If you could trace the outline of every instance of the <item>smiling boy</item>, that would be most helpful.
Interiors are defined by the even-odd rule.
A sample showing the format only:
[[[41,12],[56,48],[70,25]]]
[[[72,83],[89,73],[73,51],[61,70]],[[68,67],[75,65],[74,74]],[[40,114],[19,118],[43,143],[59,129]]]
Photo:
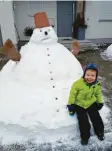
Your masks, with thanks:
[[[101,87],[99,82],[97,80],[98,74],[98,70],[95,64],[89,63],[91,64],[87,64],[84,71],[83,77],[81,78],[77,81],[73,83],[70,93],[67,108],[68,106],[69,114],[73,115],[76,112],[78,120],[80,132],[81,142],[82,145],[87,145],[90,137],[90,123],[88,117],[89,116],[91,121],[93,125],[94,131],[100,141],[104,140],[104,125],[98,110],[100,110],[103,106],[101,91]]]

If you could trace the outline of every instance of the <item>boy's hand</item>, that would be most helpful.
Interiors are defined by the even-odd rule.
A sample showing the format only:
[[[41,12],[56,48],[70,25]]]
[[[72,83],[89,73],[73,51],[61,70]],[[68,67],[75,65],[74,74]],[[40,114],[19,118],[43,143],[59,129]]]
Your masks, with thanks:
[[[75,112],[69,112],[69,115],[74,116]]]
[[[75,113],[75,105],[73,104],[69,105],[67,105],[68,110],[70,115],[74,115]]]
[[[97,109],[100,110],[102,109],[103,105],[103,103],[98,103],[97,105]]]

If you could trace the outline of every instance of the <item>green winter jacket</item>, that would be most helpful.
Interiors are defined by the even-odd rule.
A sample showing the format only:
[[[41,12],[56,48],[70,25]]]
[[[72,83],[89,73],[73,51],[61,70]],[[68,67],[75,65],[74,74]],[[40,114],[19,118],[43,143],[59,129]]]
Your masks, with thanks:
[[[90,106],[95,102],[102,103],[102,100],[101,87],[99,82],[97,82],[94,84],[90,86],[83,78],[80,78],[79,80],[73,83],[70,93],[68,103],[68,105],[75,104],[82,107],[86,109]]]

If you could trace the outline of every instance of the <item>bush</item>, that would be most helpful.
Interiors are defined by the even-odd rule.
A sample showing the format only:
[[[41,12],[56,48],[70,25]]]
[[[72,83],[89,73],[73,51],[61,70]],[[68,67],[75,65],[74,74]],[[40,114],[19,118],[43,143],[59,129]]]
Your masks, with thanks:
[[[26,27],[24,30],[24,35],[28,37],[30,37],[33,33],[34,28],[32,27]]]

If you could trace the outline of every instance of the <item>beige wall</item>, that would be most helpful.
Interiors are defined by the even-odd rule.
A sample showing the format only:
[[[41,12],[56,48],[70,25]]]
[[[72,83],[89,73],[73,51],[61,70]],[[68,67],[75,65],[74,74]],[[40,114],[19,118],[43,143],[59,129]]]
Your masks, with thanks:
[[[88,28],[86,29],[86,33],[85,38],[88,39],[105,38],[112,38],[112,22],[99,22],[99,19],[107,19],[112,20],[112,1],[104,1],[106,2],[100,1],[86,1],[86,5],[85,18],[86,22],[87,20]]]

